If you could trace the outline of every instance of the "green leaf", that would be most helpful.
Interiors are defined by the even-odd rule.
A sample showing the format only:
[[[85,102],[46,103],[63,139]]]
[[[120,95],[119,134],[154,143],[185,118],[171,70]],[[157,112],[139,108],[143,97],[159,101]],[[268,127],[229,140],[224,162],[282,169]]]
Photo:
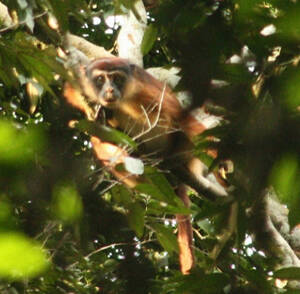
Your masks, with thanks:
[[[199,212],[198,212],[195,217],[195,221],[203,220],[209,218],[211,218],[216,215],[220,214],[223,210],[228,209],[228,206],[229,208],[231,204],[229,203],[227,203],[221,206],[222,205],[217,205],[213,203],[207,202],[206,201],[204,206],[203,204],[200,210],[199,208]]]
[[[52,0],[51,3],[53,13],[57,19],[59,23],[60,27],[61,30],[64,31],[68,30],[69,26],[68,17],[68,11],[70,7],[70,1]]]
[[[203,3],[199,2],[196,4],[198,5],[194,5],[193,9],[187,8],[189,9],[184,9],[178,13],[178,15],[176,18],[176,25],[180,30],[182,33],[186,33],[198,27],[205,22],[205,21],[207,17],[206,13],[204,11],[205,8]]]
[[[32,278],[40,274],[47,269],[48,265],[49,265],[45,251],[41,247],[38,243],[32,240],[21,234],[17,233],[2,233],[0,236],[0,257],[1,261],[0,266],[0,276],[3,278],[7,278],[13,280],[18,280],[26,278]]]
[[[213,224],[207,219],[203,219],[205,220],[198,221],[197,224],[199,227],[200,228],[209,235],[213,235],[214,232],[215,234],[215,228]]]
[[[289,40],[293,40],[297,42],[299,42],[299,36],[300,32],[299,25],[300,27],[300,22],[299,18],[300,8],[295,5],[290,8],[291,9],[286,9],[286,13],[285,17],[280,18],[279,22],[278,23],[278,31],[283,35],[285,39]]]
[[[283,268],[278,270],[274,272],[274,278],[284,279],[299,280],[300,280],[300,267],[289,267],[287,268]]]
[[[152,24],[148,25],[146,30],[144,34],[141,46],[141,50],[143,55],[145,55],[150,51],[154,44],[157,38],[158,31],[157,27]]]
[[[28,5],[27,1],[25,0],[17,0],[17,2],[19,6],[21,9],[25,9]]]
[[[136,1],[137,0],[118,0],[120,3],[122,5],[128,9],[132,9],[134,4]]]
[[[143,193],[149,195],[158,200],[167,203],[173,203],[173,201],[170,202],[168,197],[165,196],[155,185],[146,183],[141,183],[136,186],[135,189],[141,193]]]
[[[5,195],[0,195],[0,232],[7,232],[16,228],[17,221],[13,215],[13,212],[10,204],[6,199]]]
[[[291,202],[294,197],[298,197],[298,192],[300,191],[299,176],[299,172],[300,168],[299,167],[298,158],[296,154],[285,154],[280,160],[276,162],[273,168],[271,176],[271,182],[280,193],[284,201]]]
[[[299,210],[298,208],[300,204],[299,191],[300,193],[300,167],[299,162],[298,155],[293,153],[289,153],[284,155],[278,160],[277,160],[273,166],[270,176],[270,183],[275,189],[278,193],[279,198],[288,205],[290,211],[289,216],[290,221],[292,225],[296,225],[299,221]]]
[[[173,188],[163,174],[164,173],[159,172],[154,168],[148,166],[145,170],[145,174],[150,181],[157,187],[168,201],[169,203],[173,203],[173,204],[177,201],[174,199],[178,199],[177,194],[175,193]]]
[[[137,144],[128,136],[122,132],[110,127],[102,125],[97,125],[93,122],[92,122],[85,120],[80,120],[76,125],[76,126],[80,131],[87,132],[91,135],[94,135],[98,137],[102,140],[107,142],[111,142],[125,146],[129,146],[135,149],[137,148]]]
[[[156,233],[157,237],[158,240],[165,250],[169,252],[170,253],[174,252],[178,253],[179,250],[176,236],[174,233],[172,228],[168,228],[162,225],[158,224],[151,224]]]
[[[50,93],[54,96],[56,96],[55,95],[52,89],[50,88],[49,83],[53,81],[53,73],[50,67],[41,60],[35,57],[30,56],[26,54],[20,54],[19,60],[20,60],[22,64],[31,75],[36,78],[39,83]]]
[[[264,290],[264,293],[268,293],[272,294],[273,293],[272,288],[270,284],[267,279],[267,277],[260,272],[256,270],[250,270],[247,268],[243,268],[245,269],[241,269],[244,273],[247,279],[257,287],[258,289],[263,290]]]
[[[136,203],[132,203],[129,207],[129,212],[127,216],[128,221],[130,228],[134,230],[139,238],[141,238],[143,234],[144,230],[144,222],[145,210],[139,203],[135,202]]]
[[[173,214],[184,214],[188,215],[193,213],[193,211],[183,205],[181,206],[174,206],[170,204],[169,204],[166,206],[164,202],[158,201],[154,199],[151,199],[147,206],[147,214],[150,214],[161,215],[162,211],[162,209],[164,213]]]
[[[25,12],[25,17],[24,21],[26,25],[29,29],[32,34],[34,27],[35,24],[34,19],[34,15],[32,7],[27,7],[27,8]]]
[[[28,162],[34,160],[36,153],[41,151],[44,145],[44,139],[39,129],[32,128],[28,128],[27,131],[17,129],[11,122],[7,121],[0,121],[0,163],[10,165],[14,165],[18,166],[23,165],[25,166]]]
[[[64,222],[71,223],[77,220],[81,217],[83,209],[81,198],[73,184],[64,183],[64,184],[57,185],[54,189],[53,194],[53,206],[52,208],[55,215]]]
[[[132,201],[132,195],[131,191],[126,188],[125,186],[121,185],[116,185],[109,191],[111,191],[114,201],[123,205],[127,207]]]
[[[212,294],[219,293],[223,293],[224,288],[229,282],[228,276],[222,273],[204,274],[201,270],[200,274],[197,270],[190,275],[179,278],[179,285],[176,289],[176,293],[198,293],[199,289],[201,289],[201,293]]]
[[[288,291],[284,292],[286,294],[300,294],[300,290],[286,290]]]

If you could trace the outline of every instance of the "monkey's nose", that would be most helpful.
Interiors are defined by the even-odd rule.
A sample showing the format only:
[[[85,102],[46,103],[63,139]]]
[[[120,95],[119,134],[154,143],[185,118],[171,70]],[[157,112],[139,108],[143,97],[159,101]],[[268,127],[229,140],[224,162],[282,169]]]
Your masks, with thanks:
[[[107,91],[109,93],[113,93],[114,91],[114,89],[112,88],[108,88]]]
[[[105,93],[104,98],[106,101],[110,101],[111,102],[117,100],[114,98],[116,98],[114,94],[114,90],[112,89],[107,89]]]

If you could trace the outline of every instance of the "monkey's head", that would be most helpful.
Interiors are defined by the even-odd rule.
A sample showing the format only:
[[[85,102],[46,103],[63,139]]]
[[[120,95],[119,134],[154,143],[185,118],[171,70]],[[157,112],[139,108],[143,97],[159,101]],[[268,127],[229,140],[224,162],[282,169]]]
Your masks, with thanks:
[[[117,58],[102,58],[94,61],[87,66],[86,70],[86,74],[93,87],[94,93],[92,100],[93,103],[99,104],[104,107],[109,108],[115,108],[119,104],[131,75],[131,67],[128,61],[123,59]]]

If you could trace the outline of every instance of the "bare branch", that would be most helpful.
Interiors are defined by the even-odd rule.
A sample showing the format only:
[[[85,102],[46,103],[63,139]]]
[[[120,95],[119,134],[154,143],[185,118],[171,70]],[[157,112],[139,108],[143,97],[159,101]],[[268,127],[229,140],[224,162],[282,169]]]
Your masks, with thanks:
[[[165,83],[162,91],[158,107],[158,109],[156,117],[152,125],[149,119],[148,114],[145,112],[144,112],[149,126],[148,129],[137,135],[132,139],[135,140],[143,136],[148,133],[156,127],[159,121],[162,107],[163,102],[165,94],[166,87],[166,83]]]
[[[65,44],[66,48],[69,48],[74,47],[79,50],[86,55],[87,58],[92,59],[107,57],[114,57],[114,55],[113,55],[106,50],[105,51],[104,47],[94,45],[94,44],[80,37],[69,33],[65,35]]]
[[[148,243],[154,242],[158,240],[154,239],[150,239],[152,240],[145,240],[141,242],[135,242],[131,243],[127,242],[114,243],[109,245],[103,246],[96,250],[88,254],[85,258],[89,258],[95,254],[96,254],[105,250],[118,246],[131,246],[142,245]]]
[[[1,29],[0,28],[0,33],[2,33],[6,32],[10,30],[16,29],[18,26],[26,24],[27,19],[26,21],[19,22],[14,24],[12,21],[10,25]],[[39,14],[34,16],[33,19],[37,19],[41,17],[42,17],[48,13],[49,12],[45,11]],[[10,21],[6,18],[4,18],[3,22],[10,23]],[[1,4],[0,2],[0,20],[2,16],[2,15],[1,14],[2,13],[1,8]],[[4,10],[6,9],[4,8],[3,8]],[[6,16],[3,15],[3,16],[4,17]],[[8,15],[9,17],[9,14]]]
[[[286,267],[295,266],[300,267],[300,261],[288,242],[284,237],[284,233],[280,233],[279,229],[276,228],[278,218],[278,214],[280,214],[280,210],[278,208],[280,204],[278,202],[275,206],[274,202],[276,197],[275,192],[271,189],[267,189],[261,197],[258,198],[252,210],[251,219],[253,219],[254,223],[253,229],[256,240],[259,244],[265,251],[267,255],[277,260],[278,267]],[[286,217],[286,223],[288,220]],[[285,224],[288,226],[288,223]]]
[[[119,246],[133,246],[142,245],[148,243],[155,242],[158,240],[154,239],[149,239],[151,240],[146,240],[139,242],[131,242],[133,243],[125,242],[115,243],[104,246],[101,247],[92,252],[85,256],[86,260],[87,259],[94,255],[98,253],[114,247]],[[67,269],[69,269],[73,267],[79,263],[80,262],[75,262],[67,267]]]

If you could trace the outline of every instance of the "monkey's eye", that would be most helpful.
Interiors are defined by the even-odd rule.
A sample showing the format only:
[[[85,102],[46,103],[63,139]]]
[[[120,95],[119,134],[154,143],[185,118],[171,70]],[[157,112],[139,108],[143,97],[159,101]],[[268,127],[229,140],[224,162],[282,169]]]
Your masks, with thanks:
[[[125,77],[124,77],[120,75],[114,75],[113,77],[113,81],[119,89],[122,89],[125,83]]]
[[[95,80],[95,84],[97,88],[102,88],[103,85],[105,81],[104,77],[100,75],[101,76],[98,76]]]

